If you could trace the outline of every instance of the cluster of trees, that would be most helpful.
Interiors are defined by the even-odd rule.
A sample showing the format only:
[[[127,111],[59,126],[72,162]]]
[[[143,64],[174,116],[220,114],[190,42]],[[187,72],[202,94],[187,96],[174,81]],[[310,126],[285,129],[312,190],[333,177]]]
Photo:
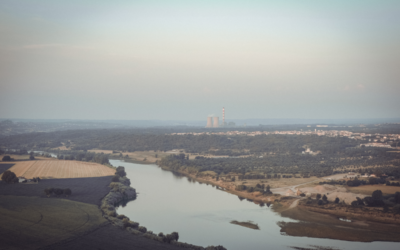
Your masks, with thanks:
[[[99,154],[91,152],[75,151],[66,151],[64,152],[57,152],[57,158],[61,160],[73,160],[91,162],[95,162],[101,164],[109,164],[109,160],[108,156],[102,153]]]
[[[383,207],[383,212],[387,212],[389,211],[389,207],[392,207],[392,212],[396,214],[400,212],[400,192],[396,192],[395,194],[386,195],[386,196],[383,195],[381,190],[375,190],[372,194],[372,196],[368,196],[363,199],[357,198],[358,199],[350,204],[354,207],[366,206],[373,207]]]
[[[255,192],[259,192],[263,194],[272,194],[271,190],[270,192],[270,187],[269,185],[265,186],[265,184],[256,184],[256,186],[254,187],[248,186],[241,184],[243,185],[237,185],[235,189],[235,190],[240,191],[246,191],[250,193]]]
[[[7,170],[2,174],[1,180],[7,183],[18,183],[19,181],[19,180],[15,173],[11,171]]]
[[[53,194],[57,196],[59,196],[66,195],[64,196],[69,197],[72,193],[71,189],[67,188],[63,189],[59,188],[46,188],[45,190],[44,188],[44,193],[45,193],[47,197],[49,197]]]

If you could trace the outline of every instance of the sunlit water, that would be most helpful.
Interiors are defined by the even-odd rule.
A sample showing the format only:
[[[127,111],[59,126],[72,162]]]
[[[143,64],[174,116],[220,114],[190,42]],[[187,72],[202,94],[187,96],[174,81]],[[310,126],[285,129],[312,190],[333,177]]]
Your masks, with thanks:
[[[386,242],[379,242],[365,243],[303,237],[296,237],[281,235],[280,228],[277,224],[278,221],[296,221],[281,217],[266,206],[262,207],[246,200],[241,200],[236,196],[217,189],[209,185],[191,181],[185,177],[176,175],[171,172],[163,170],[155,165],[129,163],[117,160],[109,160],[113,166],[124,166],[128,177],[131,181],[131,186],[135,188],[138,193],[137,199],[128,203],[125,207],[118,207],[118,213],[128,216],[131,220],[136,222],[157,234],[161,232],[165,233],[179,232],[179,241],[186,242],[196,245],[206,246],[213,245],[222,245],[230,250],[257,249],[289,249],[293,246],[300,247],[308,247],[312,245],[332,247],[338,249],[374,249],[400,249],[400,243]],[[260,230],[255,230],[231,224],[231,220],[244,221],[252,221],[260,226]]]

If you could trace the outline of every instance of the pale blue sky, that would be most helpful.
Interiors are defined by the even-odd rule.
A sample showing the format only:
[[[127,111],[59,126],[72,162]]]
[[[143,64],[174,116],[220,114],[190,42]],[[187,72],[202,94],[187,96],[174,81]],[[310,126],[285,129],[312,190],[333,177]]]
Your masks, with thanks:
[[[351,0],[322,1],[318,0],[290,1],[199,1],[195,0],[175,1],[39,1],[1,0],[0,5],[0,118],[93,119],[165,119],[202,120],[209,114],[218,114],[224,105],[228,118],[399,118],[400,90],[400,1]]]

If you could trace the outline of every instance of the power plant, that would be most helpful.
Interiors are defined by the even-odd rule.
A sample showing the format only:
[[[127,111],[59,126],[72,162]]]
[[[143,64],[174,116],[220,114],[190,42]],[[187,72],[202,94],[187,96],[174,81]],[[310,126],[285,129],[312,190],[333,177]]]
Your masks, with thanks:
[[[217,116],[212,115],[207,117],[207,123],[206,128],[217,128],[221,126],[225,126],[225,110],[223,106],[222,113],[222,124],[219,123],[219,117]]]
[[[214,118],[213,127],[215,128],[219,127],[219,117],[212,117]]]
[[[212,117],[210,116],[208,117],[207,118],[207,123],[206,127],[209,128],[213,127],[212,122]]]

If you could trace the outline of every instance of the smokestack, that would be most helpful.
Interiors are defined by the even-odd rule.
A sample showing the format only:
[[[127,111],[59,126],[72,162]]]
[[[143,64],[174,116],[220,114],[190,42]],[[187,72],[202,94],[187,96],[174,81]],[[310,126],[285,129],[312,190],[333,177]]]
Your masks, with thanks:
[[[219,127],[219,117],[212,117],[214,118],[213,127]]]
[[[207,117],[207,123],[206,128],[210,128],[213,127],[212,122],[212,117]]]

